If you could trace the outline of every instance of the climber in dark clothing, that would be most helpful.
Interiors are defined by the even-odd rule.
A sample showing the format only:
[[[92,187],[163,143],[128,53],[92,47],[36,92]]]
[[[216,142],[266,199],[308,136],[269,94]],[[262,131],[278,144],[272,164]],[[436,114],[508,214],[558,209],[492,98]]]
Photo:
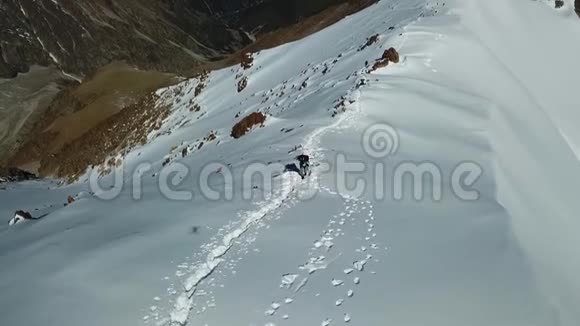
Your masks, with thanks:
[[[311,171],[310,170],[309,156],[304,154],[300,155],[295,158],[299,161],[300,166],[300,170],[299,174],[301,175],[304,180],[305,176],[310,175]]]
[[[309,156],[305,155],[300,155],[295,158],[297,159],[299,163],[300,168],[294,163],[287,164],[284,171],[287,172],[294,172],[298,173],[301,177],[303,179],[308,175],[310,175],[309,158]]]

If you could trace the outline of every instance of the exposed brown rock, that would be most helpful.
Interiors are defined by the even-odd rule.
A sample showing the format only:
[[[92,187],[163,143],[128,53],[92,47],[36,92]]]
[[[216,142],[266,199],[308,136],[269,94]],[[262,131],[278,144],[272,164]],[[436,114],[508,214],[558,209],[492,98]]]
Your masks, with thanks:
[[[370,70],[370,72],[374,71],[381,68],[388,66],[389,62],[396,63],[400,62],[400,58],[398,52],[392,47],[386,50],[385,50],[381,58],[377,59]]]
[[[384,52],[382,57],[383,59],[387,59],[391,62],[395,63],[399,63],[399,53],[392,47],[390,48]]]
[[[245,71],[253,66],[254,59],[252,53],[246,52],[247,53],[243,53],[241,57],[241,66]]]
[[[380,59],[373,64],[372,71],[374,71],[381,68],[388,66],[389,62],[389,60],[387,59]]]
[[[231,135],[233,138],[237,139],[243,136],[255,126],[258,125],[263,125],[267,117],[262,113],[258,112],[254,112],[244,118],[240,121],[232,128]]]

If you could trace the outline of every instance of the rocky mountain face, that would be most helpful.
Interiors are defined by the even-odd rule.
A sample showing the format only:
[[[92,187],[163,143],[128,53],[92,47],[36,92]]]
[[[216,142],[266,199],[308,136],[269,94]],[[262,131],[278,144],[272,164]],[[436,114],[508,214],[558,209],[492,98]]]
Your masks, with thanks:
[[[57,65],[67,72],[82,75],[115,60],[123,60],[144,69],[175,71],[191,66],[196,61],[212,59],[230,52],[249,42],[249,38],[240,30],[228,28],[221,20],[198,9],[196,2],[176,0],[58,0],[5,0],[0,3],[0,77],[13,77],[20,72],[26,72],[31,65]]]
[[[254,52],[301,38],[371,4],[373,0],[65,0],[0,0],[0,166],[16,166],[33,171],[49,171],[51,167],[58,166],[72,144],[87,144],[79,141],[92,130],[124,120],[120,113],[142,102],[142,97],[172,81],[172,74],[189,75],[226,66],[239,64],[240,54],[246,51]],[[126,65],[110,64],[115,61],[124,61]],[[139,115],[140,111],[135,109],[126,111]]]
[[[252,38],[245,31],[266,31],[288,25],[322,10],[331,5],[350,1],[346,0],[296,0],[292,1],[270,0],[99,0],[3,0],[0,5],[0,78],[11,78],[20,72],[27,72],[32,65],[55,65],[70,74],[84,75],[115,60],[121,60],[140,68],[176,72],[191,68],[196,63],[220,58],[250,43]]]

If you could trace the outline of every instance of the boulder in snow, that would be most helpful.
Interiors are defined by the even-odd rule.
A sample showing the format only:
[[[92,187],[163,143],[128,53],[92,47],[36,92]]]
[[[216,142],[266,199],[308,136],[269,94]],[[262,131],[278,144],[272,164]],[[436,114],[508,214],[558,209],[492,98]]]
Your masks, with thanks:
[[[246,52],[241,55],[241,67],[245,70],[246,70],[252,67],[254,62],[253,54],[248,52]]]
[[[395,63],[399,63],[400,57],[399,59],[399,54],[396,49],[395,49],[392,47],[384,51],[382,58],[385,59],[389,60],[391,62]]]
[[[373,66],[371,70],[370,69],[371,72],[384,67],[388,66],[389,62],[395,63],[399,63],[400,59],[399,52],[398,54],[397,50],[392,47],[386,50],[385,50],[381,58],[377,59]]]
[[[266,119],[266,117],[263,113],[259,112],[254,112],[244,118],[240,121],[232,128],[231,135],[233,138],[237,139],[243,136],[255,126],[258,125],[263,125]]]

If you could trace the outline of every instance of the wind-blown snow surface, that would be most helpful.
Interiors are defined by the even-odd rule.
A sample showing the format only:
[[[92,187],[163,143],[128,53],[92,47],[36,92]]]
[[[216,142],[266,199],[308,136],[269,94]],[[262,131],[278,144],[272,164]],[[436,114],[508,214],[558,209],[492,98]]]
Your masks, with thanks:
[[[59,210],[67,196],[87,189],[83,184],[60,188],[43,183],[12,185],[0,193],[0,213],[8,220],[13,210],[39,208],[52,213],[40,221],[0,227],[0,324],[15,325],[335,325],[347,323],[355,325],[579,325],[580,292],[578,248],[575,185],[580,184],[579,146],[575,88],[580,82],[574,63],[580,55],[580,25],[569,4],[556,11],[550,2],[521,0],[429,2],[422,0],[385,0],[309,38],[255,55],[254,67],[244,72],[237,67],[211,73],[201,94],[193,100],[203,108],[198,112],[190,112],[197,79],[161,92],[161,102],[172,105],[172,114],[147,145],[135,150],[124,160],[124,170],[131,172],[142,162],[153,162],[153,169],[143,173],[142,200],[133,201],[130,184],[112,202],[85,197]],[[370,187],[359,197],[337,194],[337,164],[316,166],[310,179],[304,182],[292,174],[273,178],[274,195],[260,199],[264,187],[243,185],[242,171],[253,162],[291,162],[297,144],[317,162],[335,162],[342,156],[365,163],[366,171],[347,178],[352,187],[355,177],[366,179]],[[426,162],[437,164],[443,174],[442,200],[414,200],[409,194],[401,201],[393,200],[392,175],[400,162]],[[372,159],[360,145],[365,129],[377,123],[389,123],[399,133],[399,152],[386,158]],[[187,165],[192,170],[175,189],[193,190],[194,198],[180,201],[166,199],[158,189],[159,169],[173,147],[170,166]],[[462,201],[450,191],[450,175],[461,162],[475,162],[484,172],[475,185],[480,195],[476,201]],[[234,184],[226,188],[218,172],[209,177],[212,187],[223,192],[233,191],[233,199],[213,201],[203,197],[197,180],[205,165],[214,162],[232,166]],[[270,114],[264,126],[235,141],[229,137],[231,126],[241,117],[258,110]],[[364,61],[371,63],[392,45],[401,53],[401,62],[368,74]],[[234,90],[241,74],[248,77],[248,87],[239,94]],[[387,192],[381,200],[374,191],[382,179]],[[378,33],[379,41],[360,51],[368,37]],[[199,147],[201,140],[213,131],[218,138]],[[374,168],[382,162],[385,177],[377,180]],[[243,201],[242,191],[252,191],[258,198]],[[332,117],[335,107],[343,102],[346,111]],[[316,196],[308,201],[301,198],[316,191]],[[180,158],[183,147],[191,154]]]

